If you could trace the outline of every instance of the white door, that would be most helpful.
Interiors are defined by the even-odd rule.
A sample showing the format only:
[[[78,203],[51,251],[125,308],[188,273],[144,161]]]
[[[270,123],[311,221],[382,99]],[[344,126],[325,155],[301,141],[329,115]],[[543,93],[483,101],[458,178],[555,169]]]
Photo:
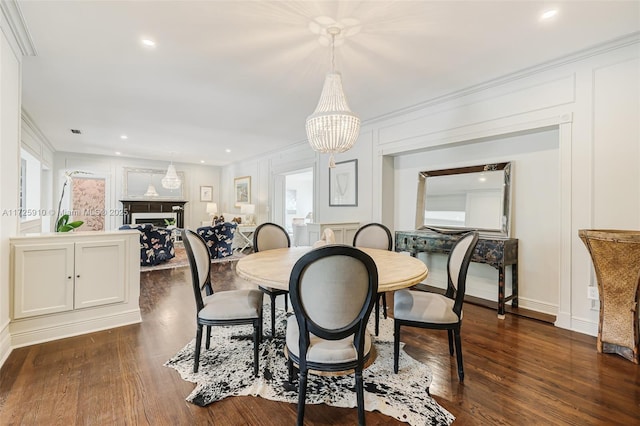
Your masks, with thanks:
[[[75,260],[75,309],[83,308],[125,301],[126,288],[125,263],[125,240],[108,240],[83,243],[76,243]]]
[[[14,253],[15,271],[14,305],[13,318],[22,318],[72,310],[74,298],[74,243],[56,243],[54,244],[16,244]]]

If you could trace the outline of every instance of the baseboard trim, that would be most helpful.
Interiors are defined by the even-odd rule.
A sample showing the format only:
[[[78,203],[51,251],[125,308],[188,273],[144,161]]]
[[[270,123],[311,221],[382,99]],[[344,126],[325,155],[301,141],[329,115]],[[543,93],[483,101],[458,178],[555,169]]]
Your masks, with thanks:
[[[571,330],[577,332],[585,334],[592,336],[597,336],[598,332],[598,323],[585,319],[573,317],[571,320]]]
[[[16,348],[50,341],[109,329],[141,322],[141,316],[139,308],[134,310],[105,315],[99,317],[95,317],[83,320],[51,325],[45,325],[36,320],[32,321],[26,320],[11,323],[10,326],[11,347]]]
[[[11,337],[9,329],[9,320],[0,328],[0,367],[2,367],[9,356],[12,350],[11,341]]]

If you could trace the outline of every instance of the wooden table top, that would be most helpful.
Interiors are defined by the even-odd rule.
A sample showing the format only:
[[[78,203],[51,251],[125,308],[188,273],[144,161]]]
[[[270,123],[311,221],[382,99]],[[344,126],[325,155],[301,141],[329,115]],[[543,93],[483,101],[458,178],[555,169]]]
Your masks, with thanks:
[[[243,278],[264,285],[288,291],[290,275],[294,265],[300,257],[312,249],[311,247],[293,247],[291,248],[274,249],[251,254],[239,260],[236,267],[237,274]],[[366,248],[360,249],[371,256],[377,266],[379,278],[379,292],[392,291],[412,286],[419,283],[427,277],[428,269],[422,261],[407,255],[398,253],[392,251]]]

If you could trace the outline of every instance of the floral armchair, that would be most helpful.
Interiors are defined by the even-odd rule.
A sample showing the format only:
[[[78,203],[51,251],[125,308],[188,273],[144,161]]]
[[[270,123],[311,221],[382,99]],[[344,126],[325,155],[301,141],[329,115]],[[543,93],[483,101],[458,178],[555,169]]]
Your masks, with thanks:
[[[237,223],[225,222],[214,226],[206,226],[197,228],[197,234],[203,238],[207,245],[212,259],[227,257],[233,254],[232,244],[237,226]]]
[[[124,225],[119,228],[120,230],[131,229],[137,229],[140,233],[140,265],[145,266],[156,265],[175,257],[174,243],[175,237],[171,230],[164,228],[155,226],[151,224],[132,224],[130,225]]]

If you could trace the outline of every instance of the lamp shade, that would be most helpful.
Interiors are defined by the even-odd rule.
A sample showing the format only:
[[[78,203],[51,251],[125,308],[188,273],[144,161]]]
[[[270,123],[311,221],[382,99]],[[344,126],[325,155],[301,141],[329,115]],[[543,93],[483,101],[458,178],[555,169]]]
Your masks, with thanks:
[[[241,210],[241,214],[250,214],[250,215],[255,213],[255,205],[253,204],[244,204],[240,206]]]
[[[162,187],[169,189],[178,189],[181,184],[181,180],[177,174],[175,167],[172,163],[168,167],[166,175],[161,179]]]
[[[207,203],[206,208],[206,212],[210,215],[215,215],[217,212],[218,211],[216,203]]]

